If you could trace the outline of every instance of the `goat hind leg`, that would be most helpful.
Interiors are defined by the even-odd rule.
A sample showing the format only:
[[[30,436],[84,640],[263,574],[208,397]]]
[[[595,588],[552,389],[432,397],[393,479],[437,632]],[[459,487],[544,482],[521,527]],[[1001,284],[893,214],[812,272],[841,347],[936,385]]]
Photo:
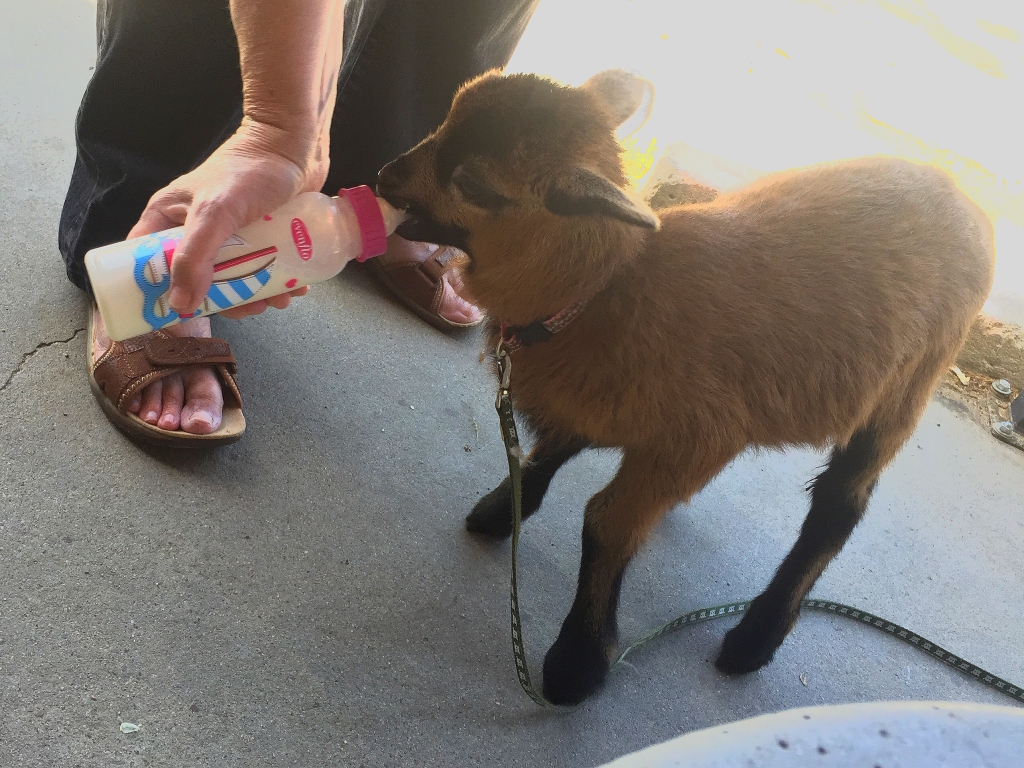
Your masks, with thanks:
[[[778,569],[767,589],[752,602],[741,622],[726,634],[716,665],[723,673],[738,674],[752,672],[769,663],[798,618],[800,603],[828,564],[841,549],[862,516],[880,470],[877,434],[871,427],[856,431],[846,446],[833,451],[828,467],[811,484],[812,504],[797,542]]]
[[[567,461],[588,446],[587,441],[576,438],[566,441],[542,435],[522,467],[522,519],[526,519],[538,509],[556,472]],[[506,477],[498,486],[479,500],[466,519],[466,530],[503,540],[512,534],[513,516],[510,479]]]
[[[855,432],[845,447],[834,449],[828,467],[813,482],[811,508],[796,544],[780,566],[767,589],[753,601],[741,622],[726,635],[716,666],[724,672],[737,674],[751,672],[767,664],[798,618],[800,603],[828,564],[842,548],[863,514],[878,477],[884,468],[896,455],[911,435],[926,407],[936,383],[946,370],[952,356],[939,349],[923,357],[914,368],[895,377],[893,390],[882,400],[867,425]]]

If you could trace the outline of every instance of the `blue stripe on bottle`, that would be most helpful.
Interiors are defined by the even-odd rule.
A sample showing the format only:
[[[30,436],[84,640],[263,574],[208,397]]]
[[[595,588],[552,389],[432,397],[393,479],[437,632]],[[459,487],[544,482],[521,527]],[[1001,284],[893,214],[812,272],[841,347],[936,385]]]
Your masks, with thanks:
[[[222,293],[215,282],[211,287],[206,297],[219,309],[223,309],[228,308],[231,304],[230,300]]]
[[[233,290],[241,297],[243,301],[247,300],[253,296],[253,291],[251,291],[245,283],[243,279],[228,281],[229,287]]]
[[[254,296],[256,292],[265,286],[269,281],[272,275],[274,267],[274,262],[270,262],[266,267],[251,275],[213,283],[206,297],[220,310],[233,306]],[[246,280],[254,280],[259,286],[255,291],[249,287]],[[221,289],[226,289],[239,297],[237,300],[227,294]]]

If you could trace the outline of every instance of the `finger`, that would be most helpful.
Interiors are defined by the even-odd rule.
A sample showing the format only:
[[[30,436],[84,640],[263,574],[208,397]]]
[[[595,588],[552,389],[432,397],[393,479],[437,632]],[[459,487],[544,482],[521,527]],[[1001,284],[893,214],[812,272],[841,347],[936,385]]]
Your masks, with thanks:
[[[162,380],[158,379],[144,388],[142,394],[142,398],[139,416],[145,422],[152,425],[156,425],[161,411],[162,389],[163,385]]]
[[[279,309],[283,309],[289,306],[291,298],[305,296],[309,291],[309,286],[305,286],[286,293],[244,305],[223,310],[219,314],[230,319],[238,320],[249,316],[261,314],[270,306]]]
[[[182,314],[191,314],[200,305],[212,282],[214,263],[220,248],[233,232],[241,228],[235,218],[225,206],[214,203],[199,202],[191,208],[185,222],[183,235],[176,249],[172,265],[171,286],[169,301],[172,309]]]
[[[161,413],[157,424],[160,428],[173,431],[179,428],[181,411],[184,400],[184,388],[181,375],[176,373],[163,378],[162,403]]]
[[[259,300],[242,306],[230,308],[222,311],[219,314],[230,319],[238,320],[253,315],[262,314],[267,308],[267,302],[263,300]]]
[[[192,196],[190,191],[182,189],[173,189],[166,188],[154,194],[150,199],[139,220],[127,235],[125,239],[131,239],[174,227],[181,226],[185,221]]]
[[[291,301],[291,294],[286,293],[266,298],[266,303],[273,308],[280,310],[287,308]]]
[[[277,309],[283,309],[289,306],[292,298],[302,297],[308,294],[309,290],[309,286],[305,286],[273,297],[269,297],[266,301],[269,305]]]
[[[179,220],[167,214],[174,212],[147,208],[133,228],[128,233],[125,239],[132,239],[179,226],[183,223],[184,215]]]

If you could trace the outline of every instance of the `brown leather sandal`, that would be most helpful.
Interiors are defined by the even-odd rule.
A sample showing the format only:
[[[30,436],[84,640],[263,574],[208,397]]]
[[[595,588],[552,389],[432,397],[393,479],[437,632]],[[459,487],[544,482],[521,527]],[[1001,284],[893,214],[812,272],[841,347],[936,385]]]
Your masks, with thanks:
[[[90,311],[89,320],[88,363],[90,387],[101,407],[111,422],[131,438],[153,445],[184,447],[212,447],[237,442],[245,431],[245,419],[241,409],[242,401],[236,378],[236,364],[228,343],[223,339],[176,337],[161,331],[111,344],[110,348],[97,360],[93,360],[94,338],[94,311]],[[189,433],[181,430],[168,430],[149,424],[127,410],[134,395],[147,385],[185,368],[195,366],[212,366],[223,383],[224,406],[221,426],[215,432],[205,435]]]
[[[483,318],[467,323],[456,323],[442,316],[439,311],[444,295],[443,275],[450,271],[466,258],[463,252],[455,248],[411,241],[393,235],[388,238],[388,252],[366,262],[367,268],[407,306],[428,323],[441,330],[471,328],[479,325]]]

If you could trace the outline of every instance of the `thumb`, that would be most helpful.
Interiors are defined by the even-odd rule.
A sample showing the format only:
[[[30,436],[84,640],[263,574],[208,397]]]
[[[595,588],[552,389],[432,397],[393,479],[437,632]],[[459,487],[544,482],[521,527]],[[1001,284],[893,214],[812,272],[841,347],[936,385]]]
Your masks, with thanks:
[[[222,207],[211,204],[199,204],[190,210],[185,221],[183,234],[173,256],[169,300],[171,308],[180,314],[190,314],[200,306],[212,283],[215,261],[219,250],[228,238],[240,227],[234,216]]]

